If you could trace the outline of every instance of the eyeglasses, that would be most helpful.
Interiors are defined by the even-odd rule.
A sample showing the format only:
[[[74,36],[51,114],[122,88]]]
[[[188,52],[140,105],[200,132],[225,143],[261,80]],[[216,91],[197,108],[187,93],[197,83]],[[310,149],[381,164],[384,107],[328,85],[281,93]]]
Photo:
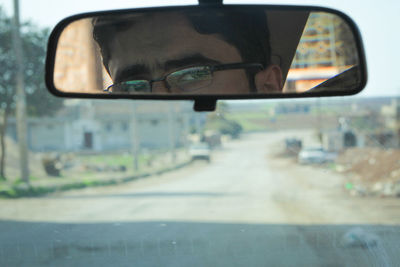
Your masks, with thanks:
[[[234,63],[230,64],[225,64],[209,66],[198,66],[182,69],[171,73],[161,78],[150,80],[129,80],[113,84],[103,91],[111,93],[122,94],[152,93],[152,83],[160,81],[164,81],[168,90],[173,93],[192,92],[207,87],[212,83],[213,77],[213,73],[217,71],[240,69],[247,69],[256,68],[260,70],[263,70],[263,65],[259,63]]]

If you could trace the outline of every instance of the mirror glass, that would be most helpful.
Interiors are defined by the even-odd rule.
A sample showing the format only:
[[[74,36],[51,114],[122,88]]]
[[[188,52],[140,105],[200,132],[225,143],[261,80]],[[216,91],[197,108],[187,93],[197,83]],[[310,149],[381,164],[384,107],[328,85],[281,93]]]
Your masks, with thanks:
[[[123,14],[111,13],[101,16],[88,17],[72,21],[60,33],[55,52],[53,78],[54,85],[59,91],[71,93],[134,95],[235,95],[276,94],[353,90],[361,85],[360,60],[354,34],[347,22],[337,15],[333,13],[292,10],[233,9],[199,9],[178,10],[138,11]]]

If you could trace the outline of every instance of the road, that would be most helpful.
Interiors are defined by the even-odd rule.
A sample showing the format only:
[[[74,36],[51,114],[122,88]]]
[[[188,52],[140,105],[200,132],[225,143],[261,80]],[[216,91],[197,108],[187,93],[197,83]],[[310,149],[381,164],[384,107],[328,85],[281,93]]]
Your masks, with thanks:
[[[0,199],[0,266],[241,266],[400,266],[400,201],[396,199],[386,199],[351,197],[343,189],[344,177],[322,168],[297,165],[288,159],[277,156],[282,141],[285,136],[279,133],[245,135],[242,139],[229,142],[222,149],[213,152],[212,163],[198,162],[179,170],[161,175],[115,186],[77,190],[49,195],[44,197],[9,200]],[[349,232],[365,241],[350,244],[345,242]]]

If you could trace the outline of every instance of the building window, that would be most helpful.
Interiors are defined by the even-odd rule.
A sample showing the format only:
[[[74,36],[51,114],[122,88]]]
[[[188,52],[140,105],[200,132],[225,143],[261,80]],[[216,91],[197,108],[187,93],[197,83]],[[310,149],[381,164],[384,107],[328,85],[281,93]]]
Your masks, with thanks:
[[[128,124],[126,122],[122,122],[121,127],[122,131],[127,131],[128,129]]]
[[[105,128],[107,132],[111,132],[112,130],[112,124],[111,123],[107,123],[105,126]]]

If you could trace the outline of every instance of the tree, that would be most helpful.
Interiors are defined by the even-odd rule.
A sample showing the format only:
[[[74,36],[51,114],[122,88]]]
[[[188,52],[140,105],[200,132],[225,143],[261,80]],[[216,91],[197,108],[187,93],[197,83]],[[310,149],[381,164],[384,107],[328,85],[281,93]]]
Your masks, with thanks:
[[[45,61],[47,40],[49,35],[49,29],[41,29],[29,22],[21,24],[21,37],[24,54],[24,75],[28,116],[39,116],[50,115],[63,106],[63,100],[50,95],[47,90],[44,81],[44,65]],[[1,179],[5,179],[5,173],[4,169],[6,150],[5,140],[5,135],[7,131],[8,117],[14,114],[16,93],[15,84],[16,67],[15,58],[13,51],[12,32],[12,18],[7,16],[0,6],[0,114],[2,118],[0,122],[0,175]]]

